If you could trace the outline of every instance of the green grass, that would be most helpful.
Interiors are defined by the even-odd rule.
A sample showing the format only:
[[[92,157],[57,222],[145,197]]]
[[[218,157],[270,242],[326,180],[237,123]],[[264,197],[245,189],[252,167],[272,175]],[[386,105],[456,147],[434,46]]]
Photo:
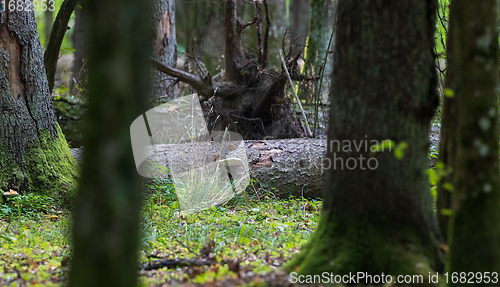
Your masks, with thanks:
[[[292,199],[280,201],[267,197],[258,199],[250,195],[238,195],[222,206],[216,206],[194,214],[184,215],[180,212],[178,201],[170,180],[158,180],[149,185],[143,209],[140,259],[142,264],[161,259],[198,259],[202,257],[213,261],[213,266],[186,266],[169,269],[162,269],[140,272],[140,286],[151,286],[170,285],[190,283],[202,286],[208,282],[223,281],[230,285],[260,286],[268,282],[287,282],[286,273],[280,269],[283,263],[293,256],[307,240],[316,226],[321,206],[321,200],[312,200]],[[12,198],[0,206],[0,264],[7,267],[0,270],[0,286],[23,286],[32,284],[36,286],[60,286],[66,282],[69,257],[71,250],[69,229],[71,218],[67,212],[58,211],[57,203],[48,198],[36,198],[28,196]]]

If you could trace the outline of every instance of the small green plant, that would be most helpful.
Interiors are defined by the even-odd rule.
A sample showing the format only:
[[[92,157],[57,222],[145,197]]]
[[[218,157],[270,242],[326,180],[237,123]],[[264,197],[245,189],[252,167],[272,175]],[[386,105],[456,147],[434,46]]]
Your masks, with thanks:
[[[28,216],[33,216],[39,218],[41,213],[46,214],[56,214],[60,213],[59,209],[60,203],[55,199],[47,196],[31,195],[18,195],[13,197],[7,197],[4,202],[4,203],[0,205],[0,218],[4,219],[9,218],[13,216],[19,216],[23,215]]]

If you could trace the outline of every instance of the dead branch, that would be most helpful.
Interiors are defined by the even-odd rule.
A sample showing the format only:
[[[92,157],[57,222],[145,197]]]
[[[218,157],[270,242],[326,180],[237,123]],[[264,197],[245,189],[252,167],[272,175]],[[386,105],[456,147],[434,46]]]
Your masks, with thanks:
[[[165,65],[154,58],[151,58],[151,65],[159,71],[175,78],[192,86],[199,94],[207,96],[212,96],[214,93],[214,89],[212,86],[205,82],[200,78],[196,76],[191,74]]]
[[[257,26],[257,33],[258,47],[257,45],[258,51],[258,61],[261,66],[263,66],[263,56],[262,35],[262,20],[261,9],[258,2],[255,2],[256,13],[256,17],[258,17]]]
[[[166,259],[164,260],[156,260],[150,263],[147,263],[142,266],[142,269],[147,271],[151,270],[155,270],[166,267],[169,268],[174,268],[182,266],[197,266],[210,265],[214,264],[214,262],[210,260],[204,259]]]
[[[266,16],[266,31],[264,35],[264,40],[263,55],[262,68],[267,68],[268,64],[268,54],[269,42],[269,38],[271,22],[268,4],[267,0],[263,0]]]

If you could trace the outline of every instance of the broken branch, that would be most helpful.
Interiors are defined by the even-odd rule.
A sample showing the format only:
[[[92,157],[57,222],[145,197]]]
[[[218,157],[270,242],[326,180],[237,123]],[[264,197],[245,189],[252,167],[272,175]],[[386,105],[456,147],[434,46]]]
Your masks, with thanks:
[[[214,90],[212,86],[206,83],[200,78],[196,76],[191,74],[165,65],[154,58],[151,58],[151,65],[159,71],[177,79],[190,85],[196,90],[199,94],[207,96],[211,96],[214,94]]]

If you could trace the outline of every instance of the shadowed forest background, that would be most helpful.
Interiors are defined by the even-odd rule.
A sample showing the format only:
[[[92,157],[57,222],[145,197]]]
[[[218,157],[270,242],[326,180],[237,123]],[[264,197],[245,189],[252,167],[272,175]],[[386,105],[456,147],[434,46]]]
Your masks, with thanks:
[[[493,0],[407,0],[356,1],[346,0],[64,0],[5,1],[0,3],[0,264],[1,286],[349,286],[464,286],[500,286],[500,218],[498,104],[498,2]],[[191,157],[204,142],[212,147],[201,161]],[[146,142],[147,161],[138,160],[136,142]],[[174,115],[178,120],[153,121],[152,115]],[[137,122],[145,129],[138,139],[133,127]],[[195,99],[184,119],[185,99]],[[242,173],[250,184],[238,189]],[[243,151],[242,157],[234,158],[235,147]],[[202,122],[188,127],[186,118]],[[181,171],[190,176],[179,179],[175,174]],[[228,179],[218,186],[219,173]],[[215,166],[216,173],[207,172],[209,164]]]

